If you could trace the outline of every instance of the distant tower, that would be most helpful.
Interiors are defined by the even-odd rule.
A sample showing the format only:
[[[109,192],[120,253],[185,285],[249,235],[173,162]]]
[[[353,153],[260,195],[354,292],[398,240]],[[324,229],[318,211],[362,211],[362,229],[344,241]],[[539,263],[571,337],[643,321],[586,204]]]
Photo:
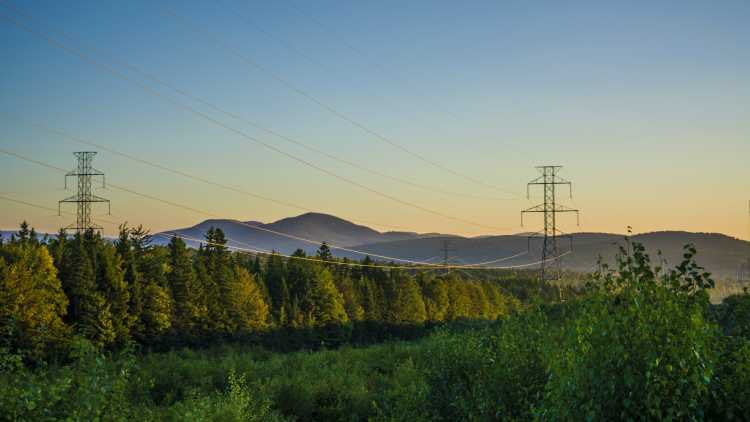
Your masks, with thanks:
[[[527,198],[529,198],[531,185],[542,185],[544,193],[544,202],[540,204],[521,211],[521,222],[523,226],[523,214],[528,213],[544,213],[543,243],[542,252],[541,279],[554,279],[559,278],[561,265],[559,258],[558,239],[562,233],[556,227],[556,214],[564,212],[575,212],[577,217],[579,211],[556,203],[556,185],[568,185],[571,199],[572,197],[572,183],[556,175],[563,166],[536,166],[541,175],[527,184]],[[550,270],[551,266],[556,266],[556,270]],[[550,264],[548,260],[554,260]]]
[[[450,255],[452,252],[456,252],[455,248],[451,248],[451,240],[449,239],[444,239],[442,243],[442,245],[440,251],[443,257],[443,265],[448,265],[450,261]]]
[[[110,201],[104,198],[92,194],[92,178],[101,176],[103,188],[105,185],[104,173],[93,168],[91,164],[97,152],[73,152],[77,159],[77,168],[67,173],[65,177],[65,184],[66,190],[68,185],[67,181],[69,177],[77,177],[77,194],[63,200],[59,201],[58,208],[59,214],[61,214],[61,208],[63,203],[76,203],[77,209],[77,219],[75,225],[69,225],[64,230],[74,230],[78,233],[82,233],[90,229],[97,230],[102,230],[102,227],[96,225],[92,222],[91,211],[93,203],[107,203],[109,208]]]

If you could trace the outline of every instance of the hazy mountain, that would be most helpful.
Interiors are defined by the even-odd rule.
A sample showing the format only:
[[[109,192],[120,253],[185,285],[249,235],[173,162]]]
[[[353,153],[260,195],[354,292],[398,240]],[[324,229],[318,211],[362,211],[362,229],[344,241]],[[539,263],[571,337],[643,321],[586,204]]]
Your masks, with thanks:
[[[311,253],[319,247],[319,243],[310,243],[277,235],[261,229],[270,230],[301,238],[319,240],[346,247],[361,244],[368,244],[417,238],[420,234],[408,232],[386,232],[382,233],[362,225],[358,225],[348,221],[331,215],[316,213],[307,213],[295,217],[285,218],[269,224],[254,221],[242,222],[235,220],[207,220],[193,227],[178,229],[167,232],[181,235],[193,246],[197,245],[199,240],[203,240],[206,232],[212,226],[223,230],[228,238],[236,241],[231,246],[274,250],[284,253],[290,253],[299,248],[303,249]],[[155,242],[166,243],[167,239],[162,236],[156,236]]]
[[[670,267],[677,264],[682,260],[683,246],[689,243],[694,244],[698,251],[696,261],[718,277],[733,277],[742,261],[750,258],[750,242],[715,233],[694,233],[673,231],[648,233],[633,236],[633,240],[644,244],[654,263],[659,262],[658,252],[662,251],[662,257]],[[454,251],[451,255],[453,262],[467,264],[483,262],[531,251],[515,258],[491,264],[487,266],[509,266],[526,264],[540,260],[541,239],[532,240],[529,247],[529,239],[524,236],[495,236],[472,238],[451,238],[450,245]],[[565,268],[581,271],[595,270],[598,257],[602,256],[607,263],[612,263],[620,245],[625,244],[623,235],[600,233],[577,233],[572,236],[572,252],[562,258],[562,263]],[[440,254],[444,238],[423,238],[373,244],[358,245],[355,249],[374,254],[401,257],[426,257]],[[570,242],[566,239],[559,239],[559,248],[563,251],[569,250]],[[354,257],[352,253],[346,256]]]
[[[348,247],[372,254],[395,257],[404,259],[442,261],[444,241],[448,240],[451,251],[449,259],[453,263],[472,264],[495,260],[521,254],[516,257],[488,264],[488,266],[507,266],[522,265],[540,260],[541,239],[528,240],[525,234],[497,236],[481,236],[470,238],[435,233],[423,234],[408,232],[379,232],[363,225],[358,225],[334,216],[316,213],[308,213],[267,224],[255,221],[241,222],[234,220],[208,220],[192,227],[171,231],[185,237],[191,246],[197,246],[211,226],[221,228],[231,241],[230,246],[278,251],[282,253],[290,253],[299,247],[312,254],[319,245],[283,237],[248,226],[256,226],[302,238],[322,240],[341,246]],[[696,233],[673,231],[648,233],[633,236],[634,240],[643,243],[651,254],[655,263],[658,259],[656,251],[662,251],[662,258],[671,266],[680,262],[683,245],[693,243],[698,250],[697,261],[717,276],[730,277],[734,275],[740,263],[750,257],[750,242],[715,233]],[[579,271],[589,271],[595,268],[598,257],[602,256],[606,262],[612,262],[617,250],[617,244],[624,244],[623,235],[600,233],[578,233],[573,235],[573,251],[562,259],[563,267]],[[336,256],[361,259],[363,255],[337,250],[333,250]],[[559,239],[560,250],[567,251],[570,245],[567,239]],[[155,241],[164,244],[168,239],[156,236]]]

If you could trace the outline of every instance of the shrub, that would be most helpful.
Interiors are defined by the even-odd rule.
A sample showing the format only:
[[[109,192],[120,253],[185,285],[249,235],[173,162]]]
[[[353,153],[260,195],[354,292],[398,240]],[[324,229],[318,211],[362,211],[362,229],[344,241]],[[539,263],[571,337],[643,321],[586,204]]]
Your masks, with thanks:
[[[710,395],[709,387],[716,371],[718,330],[705,316],[709,298],[704,290],[712,285],[712,281],[693,261],[694,250],[687,246],[683,262],[674,270],[667,273],[651,268],[649,259],[641,245],[632,244],[633,250],[622,248],[617,271],[604,270],[600,275],[600,282],[586,298],[580,314],[574,321],[565,325],[561,347],[550,359],[550,378],[544,400],[536,410],[538,418],[549,420],[701,419]]]

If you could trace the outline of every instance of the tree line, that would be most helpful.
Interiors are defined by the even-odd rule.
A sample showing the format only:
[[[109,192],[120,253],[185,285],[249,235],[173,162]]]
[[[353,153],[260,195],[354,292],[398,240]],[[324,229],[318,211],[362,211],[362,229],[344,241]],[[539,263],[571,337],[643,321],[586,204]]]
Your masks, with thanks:
[[[24,222],[18,232],[7,241],[0,241],[0,347],[25,355],[30,361],[64,356],[73,336],[82,336],[101,349],[117,350],[134,343],[146,346],[201,345],[220,339],[252,339],[282,333],[286,336],[304,332],[304,343],[328,345],[350,340],[354,334],[361,337],[387,335],[402,328],[466,319],[497,319],[518,307],[518,301],[494,280],[469,278],[453,273],[381,268],[369,256],[355,264],[335,259],[324,242],[313,257],[298,249],[289,260],[275,253],[263,257],[230,251],[224,234],[219,228],[211,228],[198,249],[190,249],[180,237],[173,237],[167,246],[153,245],[148,232],[141,227],[121,226],[117,240],[108,240],[92,230],[71,236],[62,231],[54,238],[42,239]]]

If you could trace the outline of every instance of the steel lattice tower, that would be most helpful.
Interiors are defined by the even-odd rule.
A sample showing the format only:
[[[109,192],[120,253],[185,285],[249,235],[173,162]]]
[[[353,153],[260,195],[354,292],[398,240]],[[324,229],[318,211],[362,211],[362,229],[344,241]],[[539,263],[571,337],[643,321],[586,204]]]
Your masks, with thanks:
[[[560,265],[558,243],[560,237],[569,237],[572,250],[572,239],[556,228],[556,213],[569,212],[575,212],[578,220],[578,210],[556,203],[556,185],[568,185],[571,199],[572,197],[572,183],[561,178],[557,174],[563,166],[536,166],[541,175],[527,184],[527,198],[530,198],[530,186],[535,185],[542,185],[544,193],[544,202],[525,210],[521,211],[521,223],[523,227],[523,214],[528,213],[544,213],[543,243],[542,252],[541,279],[555,279],[559,277]],[[554,260],[552,264],[556,267],[556,271],[549,271],[550,264],[547,263],[550,259]]]
[[[78,233],[82,233],[90,229],[97,230],[102,230],[102,227],[94,224],[91,217],[92,203],[107,203],[109,208],[110,200],[97,196],[92,193],[92,179],[101,175],[103,188],[105,185],[104,173],[92,167],[92,161],[97,152],[85,152],[73,152],[77,159],[77,168],[69,172],[65,175],[65,184],[66,190],[68,185],[67,181],[69,177],[77,177],[77,194],[62,200],[58,204],[58,212],[61,213],[61,208],[63,203],[76,203],[77,207],[77,219],[75,225],[69,225],[64,230],[74,230]]]

